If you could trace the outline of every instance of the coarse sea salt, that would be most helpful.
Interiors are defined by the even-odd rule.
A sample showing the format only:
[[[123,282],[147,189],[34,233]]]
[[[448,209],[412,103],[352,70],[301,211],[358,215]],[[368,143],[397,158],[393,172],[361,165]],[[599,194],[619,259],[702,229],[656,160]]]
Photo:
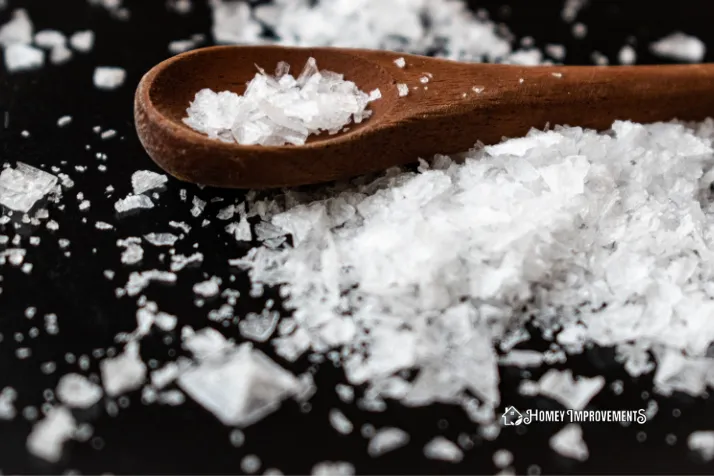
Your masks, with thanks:
[[[54,407],[43,420],[35,424],[27,440],[26,446],[30,453],[51,463],[56,463],[61,459],[63,443],[72,438],[76,429],[76,423],[70,411],[64,407]]]
[[[55,392],[60,401],[69,407],[80,408],[89,408],[100,400],[103,395],[102,388],[81,375],[70,373],[63,376],[60,380]]]
[[[58,181],[57,177],[41,170],[21,162],[17,162],[15,169],[9,168],[4,169],[0,174],[0,204],[13,210],[25,213],[29,211],[37,202],[55,189]]]
[[[371,457],[375,458],[387,453],[398,449],[408,444],[410,439],[409,435],[405,431],[398,428],[390,427],[379,429],[371,438],[367,448],[368,453]]]
[[[371,111],[367,109],[369,103],[382,97],[378,89],[369,94],[359,90],[355,83],[345,80],[343,75],[325,70],[319,71],[315,59],[310,57],[298,78],[289,74],[290,66],[284,62],[279,63],[273,76],[267,74],[261,69],[249,83],[243,96],[227,91],[217,93],[209,89],[199,91],[188,109],[184,123],[196,130],[216,139],[248,145],[278,146],[287,144],[304,145],[308,136],[325,132],[335,134],[352,122],[359,123],[370,117]]]
[[[572,423],[567,425],[552,437],[549,442],[552,449],[563,456],[569,458],[579,461],[584,461],[588,459],[589,453],[587,446],[583,438],[581,426]]]
[[[93,77],[93,81],[96,88],[104,90],[113,90],[122,86],[126,78],[126,72],[123,68],[103,66],[95,69]]]
[[[133,173],[131,179],[132,187],[134,195],[140,195],[150,191],[164,187],[168,181],[168,177],[165,175],[146,170],[140,170]]]

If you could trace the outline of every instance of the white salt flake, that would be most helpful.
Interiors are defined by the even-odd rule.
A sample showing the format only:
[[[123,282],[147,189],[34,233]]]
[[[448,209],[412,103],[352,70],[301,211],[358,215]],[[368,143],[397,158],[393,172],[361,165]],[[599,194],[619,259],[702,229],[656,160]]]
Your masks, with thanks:
[[[64,443],[72,438],[76,429],[76,423],[69,410],[63,407],[54,407],[43,420],[35,424],[27,440],[27,448],[30,453],[51,463],[58,463],[61,457]]]
[[[316,464],[313,468],[311,474],[313,476],[352,476],[356,474],[354,466],[352,464],[345,462],[338,462],[327,461]]]
[[[408,434],[404,431],[398,428],[390,427],[379,429],[372,437],[369,442],[367,449],[368,454],[373,458],[375,458],[387,453],[398,449],[408,444],[410,439]]]
[[[101,361],[100,367],[103,385],[108,396],[114,397],[126,392],[134,390],[140,387],[143,383],[146,377],[146,367],[139,357],[139,349],[138,344],[134,342],[130,342],[126,346],[123,353],[114,358],[108,358]]]
[[[407,84],[402,83],[398,83],[397,86],[398,93],[399,97],[406,97],[409,93],[409,88]]]
[[[633,47],[629,45],[624,45],[620,50],[618,54],[618,60],[620,64],[627,65],[631,65],[635,63],[637,58],[636,52]]]
[[[103,67],[97,67],[94,72],[93,81],[96,88],[104,90],[113,90],[122,86],[126,78],[126,72],[123,68],[117,67],[109,67],[105,66]]]
[[[70,407],[77,408],[88,408],[94,405],[102,398],[103,392],[101,387],[92,382],[82,375],[71,373],[63,376],[59,382],[55,393],[61,402]]]
[[[22,44],[26,45],[31,43],[33,38],[33,25],[25,9],[18,9],[13,12],[10,20],[0,27],[0,46],[7,48],[8,47],[17,44]]]
[[[58,127],[64,127],[68,125],[72,122],[72,117],[70,116],[63,116],[58,119],[57,123]]]
[[[208,280],[195,284],[193,288],[194,293],[205,298],[214,296],[218,294],[220,290],[220,285],[222,281],[220,278],[214,276]]]
[[[458,463],[463,459],[463,452],[457,445],[443,437],[436,437],[424,446],[424,455],[429,459]]]
[[[82,53],[90,52],[93,47],[95,35],[93,31],[89,30],[85,30],[83,31],[78,31],[71,35],[69,42],[73,49]]]
[[[133,193],[135,195],[140,195],[153,190],[161,188],[168,182],[168,178],[165,174],[160,174],[146,170],[135,171],[131,178]]]
[[[404,68],[406,66],[406,62],[404,58],[403,57],[397,58],[399,59],[394,60],[394,64],[398,67],[400,68]]]
[[[580,377],[574,380],[571,370],[560,371],[556,369],[550,369],[547,373],[542,376],[538,383],[539,387],[539,393],[555,400],[562,404],[565,408],[575,410],[582,410],[594,396],[598,394],[605,384],[604,378],[600,376],[591,378]]]
[[[44,52],[40,49],[21,43],[15,43],[5,48],[4,53],[6,69],[10,72],[14,72],[32,70],[40,68],[44,63]]]
[[[331,426],[339,433],[345,435],[349,434],[354,430],[354,426],[344,414],[340,411],[336,409],[331,409],[328,416]]]
[[[563,456],[580,461],[584,461],[588,459],[589,453],[587,446],[583,439],[582,430],[579,425],[572,423],[566,426],[562,429],[549,440],[550,447]]]
[[[130,212],[134,210],[147,209],[153,208],[154,204],[150,198],[144,195],[128,195],[128,196],[115,202],[115,210],[119,213],[125,213]]]
[[[16,211],[26,213],[41,199],[52,191],[57,184],[57,177],[41,170],[18,161],[15,169],[9,168],[4,169],[0,174],[0,204]]]
[[[695,431],[688,436],[687,443],[690,450],[696,452],[706,461],[711,461],[714,457],[714,431]]]
[[[700,39],[680,32],[676,32],[655,42],[650,45],[650,51],[655,55],[681,61],[694,63],[701,62],[704,58],[706,51],[706,46]]]
[[[144,235],[144,239],[151,244],[158,247],[167,246],[173,246],[178,241],[179,237],[171,233],[155,233],[153,232],[146,235]]]

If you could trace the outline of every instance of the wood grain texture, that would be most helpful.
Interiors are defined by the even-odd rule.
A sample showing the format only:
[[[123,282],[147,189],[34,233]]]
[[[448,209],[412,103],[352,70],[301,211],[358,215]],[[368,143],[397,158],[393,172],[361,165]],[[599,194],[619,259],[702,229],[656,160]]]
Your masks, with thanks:
[[[701,120],[714,115],[714,65],[618,66],[560,66],[526,67],[508,65],[470,64],[383,51],[327,48],[306,49],[271,46],[223,46],[196,50],[168,59],[148,72],[139,84],[135,98],[135,122],[139,138],[151,158],[168,173],[184,181],[226,188],[267,188],[302,185],[342,179],[416,161],[439,153],[448,154],[468,150],[478,141],[489,144],[526,134],[532,128],[559,125],[579,126],[601,130],[608,129],[614,120],[630,120],[644,123],[671,120]],[[375,114],[367,121],[338,136],[321,135],[311,138],[305,146],[263,147],[224,143],[210,138],[183,125],[186,109],[199,89],[229,90],[242,94],[246,84],[255,74],[255,63],[270,71],[280,61],[288,61],[294,69],[300,69],[311,55],[317,59],[318,67],[342,73],[366,92],[379,87],[383,98],[370,104]],[[399,98],[396,83],[405,83],[411,88],[408,96]],[[407,68],[398,68],[393,61],[404,56]],[[421,77],[429,77],[429,83],[420,82]]]

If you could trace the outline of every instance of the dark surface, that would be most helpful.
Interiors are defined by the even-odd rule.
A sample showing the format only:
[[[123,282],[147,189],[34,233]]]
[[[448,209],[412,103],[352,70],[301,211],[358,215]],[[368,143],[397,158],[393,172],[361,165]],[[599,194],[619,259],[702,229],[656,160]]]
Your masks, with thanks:
[[[77,183],[63,198],[64,210],[50,204],[50,216],[61,225],[57,232],[24,227],[18,233],[42,237],[40,246],[30,246],[26,237],[19,246],[29,248],[26,261],[35,264],[30,276],[8,265],[1,267],[0,322],[0,387],[13,386],[18,392],[17,410],[43,404],[43,390],[54,388],[60,376],[79,367],[65,361],[66,352],[78,355],[112,345],[116,333],[134,329],[135,299],[114,297],[114,289],[124,285],[131,270],[158,267],[161,250],[147,245],[140,268],[121,266],[116,239],[168,230],[168,220],[187,221],[194,228],[176,247],[177,253],[191,254],[197,241],[206,258],[202,266],[181,271],[176,286],[151,286],[144,293],[164,311],[178,315],[181,323],[204,328],[208,311],[224,302],[218,298],[199,308],[192,303],[191,284],[216,274],[228,285],[231,272],[237,277],[231,286],[244,292],[235,310],[239,315],[264,305],[247,297],[247,278],[225,262],[246,252],[223,232],[223,221],[201,227],[202,217],[194,218],[189,214],[191,197],[233,199],[237,192],[202,189],[171,181],[155,209],[118,220],[112,205],[130,191],[130,175],[137,169],[157,170],[140,148],[132,123],[132,91],[143,73],[167,55],[167,42],[210,31],[210,16],[201,1],[190,18],[167,13],[161,1],[139,0],[127,3],[133,14],[130,22],[113,20],[104,10],[87,6],[85,1],[10,1],[10,7],[26,6],[37,28],[59,28],[67,33],[88,27],[98,31],[94,52],[76,55],[68,64],[11,76],[0,71],[0,115],[9,110],[9,124],[0,130],[0,161],[23,161],[36,166],[60,165]],[[286,473],[309,473],[315,463],[327,460],[353,462],[358,473],[495,473],[491,454],[504,447],[514,452],[517,473],[713,473],[714,465],[705,465],[687,451],[686,438],[691,431],[712,428],[714,400],[654,397],[660,409],[653,421],[642,426],[599,423],[583,426],[591,457],[584,463],[569,462],[548,449],[548,439],[560,426],[541,424],[515,431],[506,428],[494,443],[474,437],[475,446],[459,465],[429,461],[422,456],[422,445],[439,433],[455,440],[462,433],[477,435],[478,429],[459,409],[442,405],[410,410],[393,403],[384,413],[369,414],[341,402],[333,392],[343,373],[326,363],[315,367],[318,390],[309,410],[289,401],[277,412],[246,430],[245,446],[232,448],[228,436],[231,431],[191,400],[179,407],[143,406],[137,392],[129,394],[131,405],[112,418],[104,410],[76,414],[80,420],[91,422],[95,429],[93,442],[68,444],[62,462],[53,467],[27,454],[24,444],[32,424],[20,414],[12,422],[0,421],[0,468],[3,473],[55,473],[72,469],[84,473],[148,474],[153,473],[240,473],[240,462],[245,454],[258,454],[265,468],[276,467]],[[645,52],[648,42],[679,29],[714,43],[710,22],[714,12],[712,2],[679,1],[675,4],[599,1],[581,13],[580,20],[589,26],[588,37],[576,41],[560,18],[561,1],[510,1],[510,13],[494,1],[477,2],[509,27],[517,38],[531,34],[539,47],[552,42],[567,45],[567,64],[589,64],[593,49],[614,58],[628,37],[635,36],[640,62],[654,62]],[[570,359],[566,365],[580,375],[607,375],[609,380],[624,379],[626,391],[617,397],[608,386],[591,403],[592,408],[607,409],[644,408],[649,398],[641,393],[651,389],[651,376],[632,381],[615,361],[611,350],[601,348]],[[358,432],[342,437],[329,426],[326,413],[337,406],[356,424],[399,426],[411,434],[411,445],[374,460],[365,455],[366,441]],[[129,75],[125,86],[114,92],[95,91],[91,83],[93,67],[104,64],[125,66]],[[520,372],[503,368],[501,389],[505,406],[555,408],[545,399],[525,400],[516,393]],[[159,332],[143,340],[142,357],[168,360],[172,351],[179,353],[178,339],[168,344]],[[61,333],[53,337],[43,331],[43,314],[57,313]],[[91,129],[97,125],[116,129],[121,137],[102,142]],[[78,211],[75,195],[80,191],[93,203],[89,212]],[[96,151],[108,154],[106,173],[97,171]],[[57,361],[57,371],[48,376],[39,371],[41,362]],[[67,113],[75,118],[68,128],[57,128],[56,120]],[[93,228],[96,220],[113,223],[116,229],[102,232]],[[33,357],[18,361],[15,350],[28,345]],[[58,247],[59,237],[71,240],[69,258]],[[28,305],[39,308],[33,321],[23,316]],[[15,236],[13,224],[0,226],[0,234]],[[301,372],[310,366],[305,358],[291,368]],[[101,275],[106,268],[117,271],[113,282]],[[226,336],[240,338],[235,327],[221,329]],[[223,203],[210,204],[205,215],[209,218]],[[42,330],[36,339],[27,336],[33,325]],[[180,201],[179,189],[187,189],[189,202]],[[117,190],[109,197],[103,190],[111,183]],[[98,372],[98,360],[92,359],[90,372]],[[24,342],[15,342],[15,332],[24,333]],[[87,165],[85,173],[74,171],[74,165]],[[32,132],[30,139],[21,138],[23,128]],[[638,442],[637,433],[646,431],[646,441]],[[668,433],[677,436],[676,442],[665,442]],[[6,19],[11,8],[0,13],[0,22]]]

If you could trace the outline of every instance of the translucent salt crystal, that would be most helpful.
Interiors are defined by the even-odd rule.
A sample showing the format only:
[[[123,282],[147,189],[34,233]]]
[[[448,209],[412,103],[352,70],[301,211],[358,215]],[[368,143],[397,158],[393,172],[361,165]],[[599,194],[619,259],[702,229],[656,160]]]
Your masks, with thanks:
[[[398,67],[400,68],[404,68],[406,66],[406,62],[404,58],[403,57],[397,58],[399,59],[394,60],[394,64]]]
[[[352,476],[356,474],[354,466],[350,463],[346,462],[341,462],[326,461],[318,463],[314,466],[311,472],[311,476]]]
[[[636,61],[636,53],[633,47],[629,45],[624,45],[620,50],[618,54],[618,60],[620,64],[627,65],[633,65]]]
[[[399,428],[389,427],[378,430],[370,440],[367,449],[368,454],[374,458],[395,450],[407,445],[410,439],[408,434]]]
[[[244,457],[241,461],[241,469],[247,474],[253,474],[257,472],[260,468],[261,462],[259,458],[255,455],[249,454]]]
[[[167,183],[168,179],[166,175],[153,172],[146,170],[141,170],[133,173],[131,178],[133,193],[135,195],[140,195],[153,190],[161,188]]]
[[[605,381],[601,376],[592,378],[580,377],[577,380],[573,378],[572,372],[569,370],[560,371],[555,369],[550,369],[547,373],[542,376],[538,383],[539,387],[539,393],[555,400],[562,404],[565,408],[575,410],[582,410],[597,393],[604,387]]]
[[[196,48],[197,44],[194,40],[190,39],[186,40],[176,40],[169,43],[168,48],[169,52],[173,54],[179,54]]]
[[[579,425],[571,423],[566,426],[562,429],[549,440],[550,447],[563,456],[580,461],[584,461],[588,459],[589,453],[587,446],[583,439],[582,430]]]
[[[696,452],[706,461],[711,461],[714,457],[714,431],[695,431],[688,436],[687,443],[690,450]]]
[[[572,29],[572,33],[574,37],[580,39],[584,38],[587,34],[587,26],[582,23],[575,23]]]
[[[402,83],[398,83],[397,86],[398,93],[399,97],[403,97],[407,96],[409,92],[409,88],[407,84]]]
[[[155,246],[172,246],[178,241],[179,237],[171,233],[155,233],[154,232],[144,235],[144,239],[151,244]]]
[[[126,285],[126,291],[129,296],[134,296],[140,293],[144,289],[153,281],[157,281],[167,283],[174,283],[178,277],[172,272],[167,272],[156,270],[147,270],[149,271],[137,272],[132,272]]]
[[[240,321],[238,325],[241,335],[246,338],[258,342],[264,342],[268,340],[276,329],[280,317],[278,312],[265,312],[259,315],[254,313],[248,315]]]
[[[195,264],[203,262],[203,254],[198,252],[189,256],[179,255],[172,255],[170,268],[172,272],[177,272],[192,264]]]
[[[175,389],[162,392],[158,395],[158,403],[166,405],[175,406],[182,405],[185,401],[185,395],[180,391]]]
[[[13,12],[11,19],[6,23],[0,27],[0,46],[7,47],[16,44],[31,44],[33,37],[33,25],[25,9],[18,9]]]
[[[51,49],[65,45],[67,40],[63,33],[59,31],[50,29],[38,31],[34,36],[34,44],[42,48]]]
[[[566,0],[564,3],[563,8],[561,12],[561,17],[565,22],[570,23],[576,20],[581,10],[588,4],[589,0]]]
[[[70,407],[77,408],[88,408],[94,405],[102,398],[103,392],[101,387],[92,382],[82,375],[71,373],[63,376],[59,382],[55,393],[61,402]]]
[[[71,35],[69,42],[73,49],[83,53],[89,52],[93,48],[94,40],[95,35],[93,31],[89,30],[82,31],[78,31]]]
[[[539,367],[543,362],[544,356],[541,352],[526,350],[512,350],[499,360],[499,365],[521,367]]]
[[[126,213],[134,210],[147,209],[153,208],[154,204],[150,198],[144,195],[128,195],[128,196],[115,202],[115,210],[119,213]]]
[[[495,451],[492,458],[494,465],[498,468],[502,469],[507,467],[511,465],[514,459],[513,455],[510,451],[503,449]]]
[[[179,377],[178,383],[186,393],[212,413],[225,425],[247,426],[261,419],[278,408],[283,399],[295,394],[299,387],[299,382],[294,376],[275,363],[261,352],[252,348],[249,344],[243,344],[232,353],[220,359],[207,360],[195,367],[188,370]]]
[[[424,454],[426,458],[435,460],[446,461],[454,463],[460,462],[463,458],[463,452],[457,445],[443,437],[436,437],[424,446]]]
[[[105,222],[99,221],[98,220],[95,224],[95,228],[101,230],[108,230],[113,229],[113,226],[110,224]]]
[[[67,47],[63,45],[52,48],[50,52],[50,59],[51,63],[56,65],[63,64],[70,60],[73,56],[72,51]]]
[[[675,32],[655,42],[650,45],[650,51],[655,55],[681,61],[694,63],[701,62],[704,58],[706,51],[706,46],[700,39],[680,32]]]
[[[100,368],[103,385],[108,396],[113,397],[138,388],[142,385],[146,377],[146,367],[139,357],[139,347],[134,341],[126,345],[123,353],[114,358],[106,358],[100,362]]]
[[[336,409],[332,409],[329,413],[329,420],[332,427],[339,433],[345,435],[349,434],[353,431],[354,425],[347,418],[342,412]]]
[[[70,116],[63,116],[58,119],[57,124],[60,127],[64,127],[68,125],[72,122],[72,117]]]
[[[5,48],[4,54],[6,67],[9,72],[23,71],[36,69],[41,67],[44,63],[44,52],[39,49],[23,43],[14,43]]]
[[[100,135],[101,140],[107,140],[112,138],[116,136],[116,131],[112,129],[111,129],[103,131]]]
[[[41,170],[20,162],[18,162],[15,169],[9,168],[4,169],[0,174],[0,204],[16,211],[27,213],[37,202],[54,189],[57,183],[57,177]]]
[[[335,388],[336,392],[341,400],[346,403],[351,403],[354,399],[354,388],[347,385],[342,384],[338,384]]]
[[[64,443],[72,438],[76,429],[76,423],[69,410],[63,407],[54,407],[46,416],[43,420],[35,424],[27,440],[26,446],[29,452],[35,456],[52,463],[58,463],[61,457]]]
[[[96,88],[106,90],[113,90],[119,88],[124,82],[126,78],[126,72],[123,68],[117,67],[97,67],[94,72],[93,81]]]

